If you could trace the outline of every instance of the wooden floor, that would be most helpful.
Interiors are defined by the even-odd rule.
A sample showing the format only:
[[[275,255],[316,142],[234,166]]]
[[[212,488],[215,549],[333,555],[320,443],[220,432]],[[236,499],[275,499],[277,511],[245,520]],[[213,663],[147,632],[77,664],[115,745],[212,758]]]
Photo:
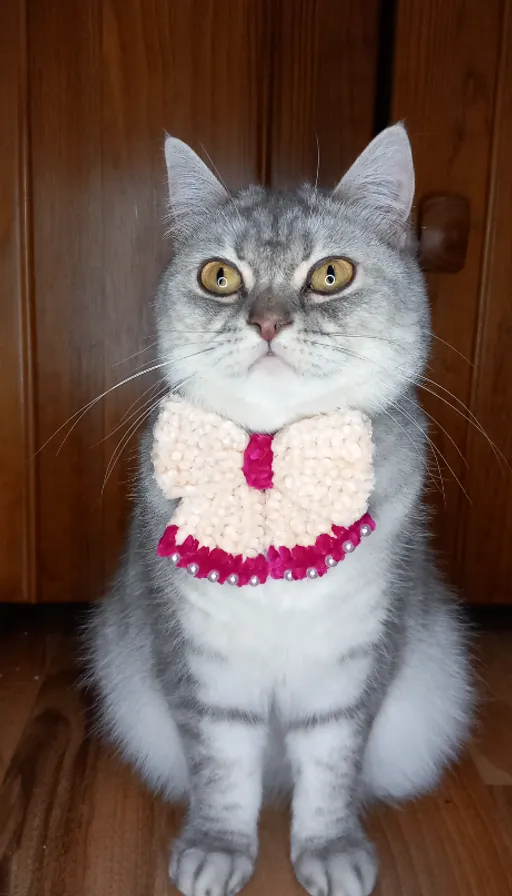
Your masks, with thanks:
[[[0,641],[0,896],[162,896],[176,893],[166,878],[169,844],[178,827],[182,812],[155,799],[141,787],[133,774],[88,732],[90,725],[83,697],[74,687],[76,675],[72,663],[73,637],[58,624],[46,622],[37,632],[19,630],[19,625],[4,626]],[[484,680],[481,723],[467,755],[434,795],[400,809],[378,808],[367,821],[380,856],[379,896],[509,896],[512,892],[512,634],[488,632],[481,637],[479,668]],[[304,892],[294,880],[287,854],[287,820],[284,814],[268,812],[262,819],[261,852],[256,876],[246,889],[247,896],[294,896]]]

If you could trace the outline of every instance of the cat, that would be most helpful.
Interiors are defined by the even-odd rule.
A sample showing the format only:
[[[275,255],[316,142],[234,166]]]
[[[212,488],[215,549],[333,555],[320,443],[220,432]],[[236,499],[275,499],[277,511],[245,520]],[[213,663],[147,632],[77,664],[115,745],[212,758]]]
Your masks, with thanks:
[[[264,795],[291,793],[291,858],[298,880],[311,896],[368,896],[376,882],[377,858],[360,822],[363,807],[371,800],[397,801],[430,790],[467,740],[473,712],[473,689],[464,624],[432,558],[423,494],[427,470],[427,426],[415,394],[429,355],[431,331],[428,301],[410,224],[415,172],[406,129],[399,123],[378,134],[331,192],[307,185],[283,194],[252,186],[232,195],[187,144],[168,136],[165,142],[173,255],[159,287],[156,306],[158,349],[169,390],[254,432],[275,432],[292,421],[341,408],[357,408],[372,419],[376,484],[369,505],[377,530],[346,560],[317,581],[269,581],[255,590],[196,580],[155,554],[172,509],[155,482],[151,461],[152,427],[143,435],[133,518],[125,556],[107,599],[94,610],[89,632],[90,667],[105,731],[153,788],[171,800],[187,799],[188,815],[170,856],[170,877],[184,896],[230,896],[240,890],[253,873],[258,850],[258,815]],[[325,260],[342,259],[351,276],[338,287],[335,263],[324,277],[326,292],[315,288]],[[200,282],[205,263],[219,259],[218,295]]]

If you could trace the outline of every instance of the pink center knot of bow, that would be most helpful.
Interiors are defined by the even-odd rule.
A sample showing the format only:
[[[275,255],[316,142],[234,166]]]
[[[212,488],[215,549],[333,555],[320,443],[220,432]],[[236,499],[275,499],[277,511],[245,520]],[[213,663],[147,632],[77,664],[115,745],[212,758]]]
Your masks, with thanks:
[[[242,470],[249,486],[262,491],[273,488],[273,471],[272,467],[273,459],[272,443],[273,439],[273,435],[253,433],[250,438],[244,453],[244,459]]]

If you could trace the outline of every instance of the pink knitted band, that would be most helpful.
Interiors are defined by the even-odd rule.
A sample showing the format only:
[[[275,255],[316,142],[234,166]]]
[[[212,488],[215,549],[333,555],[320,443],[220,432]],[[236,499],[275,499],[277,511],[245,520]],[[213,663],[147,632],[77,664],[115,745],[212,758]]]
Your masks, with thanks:
[[[157,554],[162,557],[171,557],[176,566],[186,569],[197,578],[206,578],[222,584],[228,582],[236,586],[264,584],[269,576],[274,579],[298,580],[321,577],[331,568],[341,561],[359,545],[361,538],[370,534],[375,528],[375,523],[369,514],[365,514],[361,519],[347,528],[336,526],[332,527],[331,533],[318,536],[314,545],[291,548],[270,546],[265,555],[261,554],[254,558],[244,558],[240,555],[235,556],[218,548],[212,549],[202,547],[196,539],[189,535],[180,544],[178,527],[174,525],[168,526],[158,545]]]

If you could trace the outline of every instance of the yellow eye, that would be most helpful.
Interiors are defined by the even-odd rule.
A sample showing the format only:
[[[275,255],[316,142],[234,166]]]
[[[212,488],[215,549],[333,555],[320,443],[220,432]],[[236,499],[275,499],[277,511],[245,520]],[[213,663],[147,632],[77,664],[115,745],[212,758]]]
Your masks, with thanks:
[[[342,258],[332,258],[324,261],[315,268],[310,275],[309,286],[314,292],[322,294],[328,294],[337,292],[347,286],[353,279],[355,275],[355,267],[348,259]]]
[[[209,292],[219,296],[230,296],[237,292],[242,286],[242,279],[240,274],[237,269],[221,260],[213,260],[206,263],[202,268],[199,275],[200,281],[203,287]]]

